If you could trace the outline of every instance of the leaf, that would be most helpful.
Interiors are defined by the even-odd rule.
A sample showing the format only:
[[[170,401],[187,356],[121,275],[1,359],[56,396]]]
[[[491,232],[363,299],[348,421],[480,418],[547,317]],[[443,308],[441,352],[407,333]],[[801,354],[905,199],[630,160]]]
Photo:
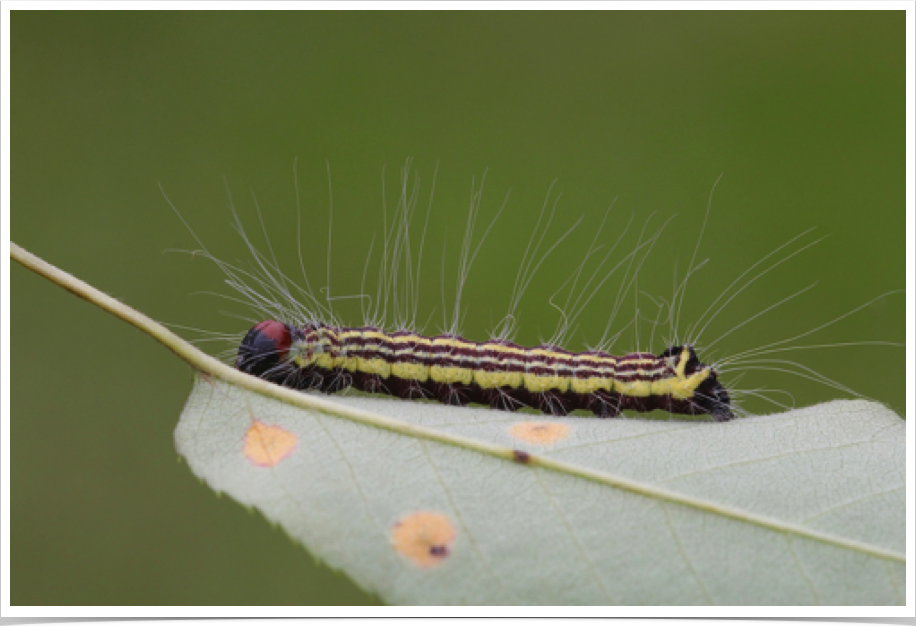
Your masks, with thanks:
[[[177,446],[195,472],[213,486],[262,511],[318,555],[388,601],[408,603],[653,604],[904,604],[905,424],[882,405],[865,402],[836,402],[788,413],[719,424],[645,420],[549,419],[380,399],[328,399],[280,387],[242,373],[200,351],[158,323],[10,242],[13,260],[147,333],[200,372],[176,433]]]
[[[777,415],[747,418],[723,424],[677,420],[557,418],[375,398],[331,397],[343,412],[361,409],[388,417],[342,417],[299,408],[207,377],[199,377],[176,431],[177,447],[195,473],[215,489],[263,512],[320,558],[391,604],[451,604],[888,605],[905,603],[905,428],[903,420],[881,405],[862,401],[839,401]]]

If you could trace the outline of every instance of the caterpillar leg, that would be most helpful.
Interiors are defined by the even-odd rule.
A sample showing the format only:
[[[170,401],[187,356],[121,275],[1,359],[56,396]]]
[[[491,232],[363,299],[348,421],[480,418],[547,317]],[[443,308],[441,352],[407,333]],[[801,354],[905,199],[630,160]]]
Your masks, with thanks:
[[[548,392],[538,394],[538,408],[546,414],[559,417],[567,416],[570,412],[570,408],[567,404],[566,400],[559,394]]]
[[[598,391],[587,396],[584,402],[588,409],[592,411],[597,418],[611,418],[618,417],[621,412],[619,396],[609,394],[603,391]]]
[[[489,391],[488,396],[488,404],[490,408],[510,412],[514,412],[526,406],[521,400],[517,399],[505,389],[498,388]]]
[[[435,384],[431,392],[441,403],[452,406],[466,406],[470,401],[467,395],[465,386],[457,384]]]
[[[710,414],[713,420],[717,422],[723,422],[731,420],[736,416],[732,412],[727,406],[723,406],[717,408],[713,410]]]

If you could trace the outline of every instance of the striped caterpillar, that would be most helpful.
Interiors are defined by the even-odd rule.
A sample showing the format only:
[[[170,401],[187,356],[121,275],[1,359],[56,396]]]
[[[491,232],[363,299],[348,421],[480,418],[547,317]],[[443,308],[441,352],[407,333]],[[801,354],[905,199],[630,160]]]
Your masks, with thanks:
[[[416,321],[422,251],[429,219],[429,208],[418,253],[412,252],[410,227],[417,207],[418,179],[410,184],[410,161],[402,171],[399,203],[390,224],[386,216],[381,258],[373,263],[370,245],[362,283],[371,267],[378,271],[377,294],[369,297],[364,287],[356,296],[363,304],[363,326],[343,325],[330,303],[330,265],[333,204],[329,210],[328,281],[323,300],[313,292],[303,266],[304,287],[282,273],[267,237],[269,255],[254,247],[233,208],[237,228],[256,263],[246,268],[220,261],[204,247],[202,253],[226,273],[227,281],[260,316],[231,354],[237,369],[290,388],[335,393],[349,388],[407,399],[425,399],[458,406],[479,404],[507,412],[527,408],[561,417],[579,409],[601,417],[616,417],[623,411],[649,412],[658,409],[674,415],[709,416],[716,421],[730,421],[740,409],[734,398],[752,394],[778,404],[757,390],[738,391],[719,382],[722,368],[753,369],[753,357],[807,346],[787,345],[862,309],[873,301],[813,330],[708,364],[701,362],[695,347],[705,328],[736,296],[763,275],[815,243],[807,244],[745,278],[767,261],[808,232],[795,237],[754,264],[727,288],[685,334],[693,341],[680,340],[677,328],[688,281],[707,261],[695,262],[709,214],[709,204],[691,262],[669,299],[649,297],[659,312],[653,320],[637,310],[629,327],[645,322],[669,324],[671,331],[666,349],[657,354],[640,350],[614,357],[609,350],[623,331],[609,337],[609,328],[624,299],[638,292],[637,273],[668,222],[647,237],[645,226],[634,248],[609,271],[604,268],[631,225],[627,225],[588,277],[583,268],[605,246],[601,236],[604,220],[572,276],[564,284],[570,293],[562,306],[550,301],[562,318],[553,337],[532,348],[513,343],[519,301],[541,265],[578,222],[545,252],[539,251],[556,210],[556,199],[548,212],[551,187],[534,228],[510,298],[509,312],[490,334],[489,341],[477,342],[463,338],[459,328],[462,317],[461,296],[472,262],[505,206],[505,202],[475,246],[472,242],[484,183],[473,185],[453,307],[449,316],[443,289],[443,324],[439,335],[423,335]],[[562,349],[584,307],[601,291],[609,277],[621,269],[623,273],[604,336],[582,353]],[[859,394],[803,365],[785,360],[797,370],[766,367],[808,378],[854,395]],[[719,339],[810,288],[810,286],[765,309],[704,347],[706,351]]]
[[[616,357],[600,351],[575,353],[549,346],[525,348],[506,341],[473,342],[451,335],[428,337],[404,331],[388,333],[373,327],[352,328],[310,324],[302,328],[267,319],[248,331],[239,349],[236,368],[284,386],[332,393],[351,386],[368,393],[381,393],[409,399],[430,398],[450,405],[483,404],[495,409],[513,411],[526,406],[561,417],[576,409],[591,411],[598,417],[616,417],[623,409],[644,412],[660,409],[673,414],[709,414],[717,421],[731,420],[730,397],[712,368],[701,364],[692,345],[671,347],[658,356],[639,352]]]

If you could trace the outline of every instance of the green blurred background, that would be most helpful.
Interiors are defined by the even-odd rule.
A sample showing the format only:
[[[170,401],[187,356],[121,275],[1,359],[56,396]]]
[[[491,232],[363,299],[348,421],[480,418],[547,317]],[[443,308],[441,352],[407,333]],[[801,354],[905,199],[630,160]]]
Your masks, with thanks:
[[[334,195],[333,294],[357,292],[370,237],[381,230],[383,167],[389,208],[396,204],[399,169],[413,156],[424,204],[438,162],[420,316],[441,317],[439,277],[443,237],[448,233],[446,280],[451,282],[472,180],[488,169],[480,225],[493,216],[510,188],[512,197],[468,279],[466,337],[479,340],[502,314],[533,222],[552,181],[563,194],[550,240],[583,215],[584,223],[556,252],[522,301],[520,343],[550,335],[557,316],[546,300],[575,267],[605,209],[616,199],[606,242],[634,215],[628,246],[652,211],[656,224],[677,213],[643,272],[639,287],[654,293],[670,291],[674,259],[688,263],[711,188],[722,173],[700,257],[712,259],[691,285],[684,318],[695,319],[732,279],[766,253],[810,226],[831,237],[755,283],[710,326],[706,341],[816,279],[816,290],[766,315],[716,346],[730,353],[808,330],[904,283],[904,12],[609,12],[605,13],[383,12],[14,12],[12,16],[12,240],[160,321],[236,333],[246,324],[220,311],[245,311],[197,291],[220,291],[221,274],[203,259],[163,251],[198,247],[162,196],[159,184],[212,251],[223,259],[244,259],[245,251],[232,227],[225,181],[246,224],[255,229],[254,193],[283,266],[296,270],[294,159],[303,199],[305,262],[315,286],[325,284],[329,163]],[[15,265],[12,269],[12,387],[11,601],[15,604],[358,604],[378,601],[314,560],[259,516],[208,490],[177,458],[171,435],[191,384],[188,367],[148,337]],[[869,347],[786,354],[904,413],[904,349]],[[904,338],[904,298],[897,294],[810,338],[815,343]],[[764,372],[741,383],[788,389],[801,406],[840,396],[829,388]],[[613,279],[582,317],[576,347],[601,333],[618,284]],[[359,323],[358,313],[344,306],[348,321]]]

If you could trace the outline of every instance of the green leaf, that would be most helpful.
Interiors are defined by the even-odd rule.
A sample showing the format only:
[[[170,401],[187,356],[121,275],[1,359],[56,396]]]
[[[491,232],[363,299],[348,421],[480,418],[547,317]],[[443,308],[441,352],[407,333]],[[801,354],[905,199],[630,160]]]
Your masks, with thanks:
[[[720,423],[677,420],[558,418],[374,398],[321,397],[333,415],[256,394],[207,376],[199,377],[176,431],[177,447],[195,473],[215,489],[261,511],[333,568],[342,570],[365,589],[394,604],[452,604],[889,605],[905,603],[905,424],[882,405],[861,401],[839,401],[790,412]]]

